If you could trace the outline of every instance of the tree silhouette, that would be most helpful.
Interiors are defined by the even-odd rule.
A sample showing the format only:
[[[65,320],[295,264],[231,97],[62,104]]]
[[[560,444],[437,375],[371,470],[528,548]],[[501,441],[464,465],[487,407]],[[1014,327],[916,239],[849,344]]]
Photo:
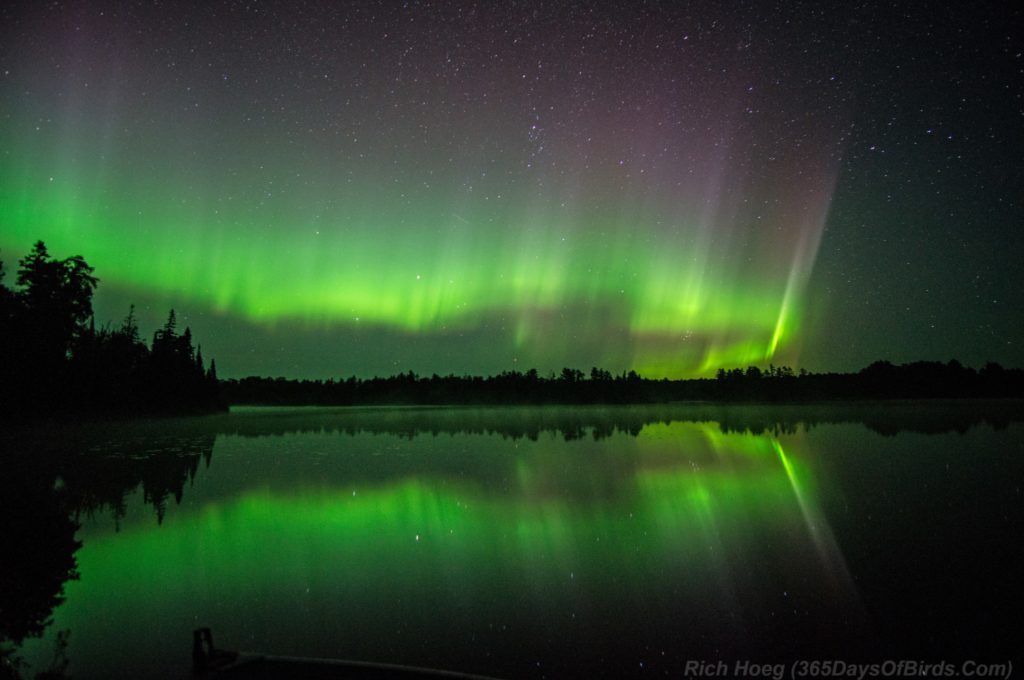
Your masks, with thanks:
[[[33,321],[44,326],[49,333],[46,338],[65,351],[69,351],[71,341],[83,330],[85,322],[92,316],[92,296],[99,280],[92,275],[94,270],[80,255],[61,260],[54,260],[49,254],[44,242],[37,241],[29,255],[20,261],[17,282],[22,289],[21,296]]]
[[[92,296],[98,284],[93,268],[79,255],[60,260],[52,257],[43,241],[38,241],[19,263],[16,290],[8,289],[3,283],[4,270],[0,268],[0,350],[5,360],[0,367],[0,407],[6,412],[42,412],[91,411],[99,413],[196,411],[220,408],[217,381],[208,380],[201,358],[195,355],[190,328],[178,337],[174,310],[170,312],[167,323],[155,334],[151,350],[141,340],[133,305],[118,329],[103,326],[97,330],[92,308]]]

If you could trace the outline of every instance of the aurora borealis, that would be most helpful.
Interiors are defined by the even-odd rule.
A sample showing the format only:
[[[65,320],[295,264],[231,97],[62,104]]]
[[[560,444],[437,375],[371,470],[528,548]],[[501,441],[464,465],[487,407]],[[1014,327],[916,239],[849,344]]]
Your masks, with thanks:
[[[0,17],[0,255],[10,267],[39,238],[57,255],[83,254],[102,280],[96,301],[97,320],[119,320],[134,302],[147,332],[174,306],[227,378],[255,373],[296,377],[465,372],[595,365],[657,377],[707,375],[722,366],[771,363],[846,370],[879,358],[1023,362],[1022,208],[1021,46],[1008,18],[934,4],[908,14],[867,4],[833,7],[655,3],[617,8],[561,3],[228,3],[197,7],[182,3],[7,4]]]

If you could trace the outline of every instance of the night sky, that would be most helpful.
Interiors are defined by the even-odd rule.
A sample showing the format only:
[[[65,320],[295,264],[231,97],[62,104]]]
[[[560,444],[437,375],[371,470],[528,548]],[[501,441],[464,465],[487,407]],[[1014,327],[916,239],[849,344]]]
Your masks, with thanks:
[[[784,364],[816,370],[853,370],[878,359],[1024,363],[1024,45],[1015,3],[840,3],[530,2],[374,3],[36,3],[5,3],[0,12],[0,255],[11,270],[38,238],[58,257],[83,254],[102,280],[95,301],[97,320],[119,322],[133,302],[148,335],[173,306],[226,378],[254,374],[296,377],[496,371],[601,366],[660,378],[712,374],[721,366]]]

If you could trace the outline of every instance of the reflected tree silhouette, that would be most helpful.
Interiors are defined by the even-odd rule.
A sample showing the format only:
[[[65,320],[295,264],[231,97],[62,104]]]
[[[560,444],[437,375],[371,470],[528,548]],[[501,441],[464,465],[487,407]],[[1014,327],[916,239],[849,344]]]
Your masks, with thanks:
[[[104,441],[72,429],[57,428],[47,436],[25,430],[5,439],[0,482],[0,534],[4,558],[0,562],[0,677],[18,677],[23,670],[16,649],[28,638],[41,636],[52,623],[53,610],[64,601],[64,584],[79,577],[75,554],[83,544],[76,537],[82,517],[109,511],[118,522],[125,515],[126,497],[141,487],[145,502],[154,508],[157,521],[161,523],[168,500],[181,501],[186,483],[193,480],[202,460],[210,462],[214,439],[210,434],[192,438],[141,437],[120,451],[104,446]],[[35,677],[61,677],[68,632],[61,632],[58,636],[53,666]]]

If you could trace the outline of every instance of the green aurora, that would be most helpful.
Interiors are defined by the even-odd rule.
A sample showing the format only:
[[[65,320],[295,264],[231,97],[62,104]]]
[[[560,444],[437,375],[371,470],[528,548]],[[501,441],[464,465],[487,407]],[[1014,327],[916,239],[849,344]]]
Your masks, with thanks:
[[[7,226],[3,244],[7,252],[20,250],[39,237],[65,250],[86,253],[105,283],[172,300],[189,309],[205,309],[265,326],[287,323],[345,331],[360,327],[381,328],[406,335],[459,333],[500,317],[513,352],[543,360],[545,344],[582,326],[610,337],[596,363],[661,375],[706,374],[721,366],[766,362],[791,349],[801,330],[801,305],[820,218],[778,257],[763,257],[756,267],[740,267],[733,242],[713,243],[713,225],[680,220],[674,235],[651,238],[658,216],[628,215],[612,219],[598,211],[504,207],[497,211],[434,205],[431,195],[407,207],[374,210],[369,201],[313,216],[303,200],[281,200],[269,214],[259,214],[250,201],[180,200],[178,196],[196,191],[193,185],[163,196],[143,178],[93,176],[71,163],[51,178],[43,169],[2,178],[0,211]],[[781,246],[764,243],[756,248],[777,253]],[[23,157],[47,157],[28,148]],[[398,232],[395,241],[379,235]]]
[[[57,177],[43,177],[39,171],[17,182],[4,177],[0,207],[6,226],[4,250],[16,251],[40,237],[69,251],[86,253],[106,284],[142,292],[268,327],[282,322],[344,331],[355,326],[378,327],[409,335],[454,333],[478,327],[490,317],[501,316],[515,352],[544,358],[545,342],[573,331],[573,325],[620,335],[621,341],[593,358],[599,365],[635,369],[652,376],[707,374],[720,367],[764,363],[792,348],[801,331],[801,304],[815,246],[805,243],[814,239],[821,219],[778,258],[779,246],[767,244],[759,265],[738,267],[732,242],[712,243],[711,224],[679,225],[671,237],[636,239],[636,233],[653,233],[654,216],[626,215],[616,219],[583,210],[574,215],[524,211],[509,207],[496,212],[429,205],[430,197],[407,208],[373,211],[368,204],[313,217],[287,200],[265,216],[244,205],[220,208],[221,201],[179,201],[128,177],[91,180],[75,169]]]
[[[287,11],[288,32],[280,8],[66,8],[14,3],[5,10],[0,52],[0,255],[10,271],[38,238],[57,256],[83,255],[103,280],[96,298],[97,323],[117,323],[134,303],[144,332],[152,332],[174,307],[227,378],[255,374],[322,378],[352,375],[473,373],[596,366],[658,377],[710,376],[720,367],[785,364],[817,370],[856,369],[876,360],[1020,361],[1020,237],[1019,106],[984,78],[1017,77],[992,55],[965,62],[966,49],[932,61],[953,40],[899,28],[905,17],[783,13],[767,23],[739,8],[605,8],[408,5]],[[848,26],[871,25],[875,41],[850,41]],[[901,44],[904,58],[877,58],[872,49]],[[992,129],[979,137],[977,119]]]
[[[359,77],[325,77],[296,96],[293,116],[258,114],[253,104],[268,87],[251,64],[242,63],[202,87],[150,78],[169,66],[151,54],[126,62],[98,31],[65,48],[74,56],[70,66],[55,67],[56,52],[41,58],[35,45],[17,53],[4,85],[13,93],[0,132],[0,250],[10,264],[40,238],[57,254],[81,253],[100,275],[99,321],[118,320],[136,302],[144,323],[157,324],[161,306],[174,306],[198,335],[216,318],[207,348],[227,376],[246,371],[244,354],[264,354],[284,336],[318,334],[318,345],[338,344],[330,374],[369,374],[394,369],[439,372],[536,367],[545,371],[582,363],[658,376],[706,375],[725,365],[793,361],[805,330],[804,299],[837,173],[836,149],[844,134],[833,125],[805,124],[797,134],[816,144],[795,150],[741,116],[753,68],[687,83],[684,96],[705,102],[682,117],[703,132],[660,136],[655,119],[641,125],[609,118],[578,96],[532,91],[532,112],[524,115],[520,83],[482,73],[462,83],[479,99],[455,108],[450,88],[424,91],[416,111],[396,92],[372,92],[344,105],[362,86]],[[254,328],[248,349],[223,327]],[[373,75],[385,82],[401,65],[383,61]],[[366,356],[383,343],[394,361],[378,362]],[[647,103],[657,110],[677,106],[659,94]],[[458,337],[476,349],[447,353]],[[772,149],[767,158],[750,156],[753,148]],[[313,98],[327,107],[300,107]]]

